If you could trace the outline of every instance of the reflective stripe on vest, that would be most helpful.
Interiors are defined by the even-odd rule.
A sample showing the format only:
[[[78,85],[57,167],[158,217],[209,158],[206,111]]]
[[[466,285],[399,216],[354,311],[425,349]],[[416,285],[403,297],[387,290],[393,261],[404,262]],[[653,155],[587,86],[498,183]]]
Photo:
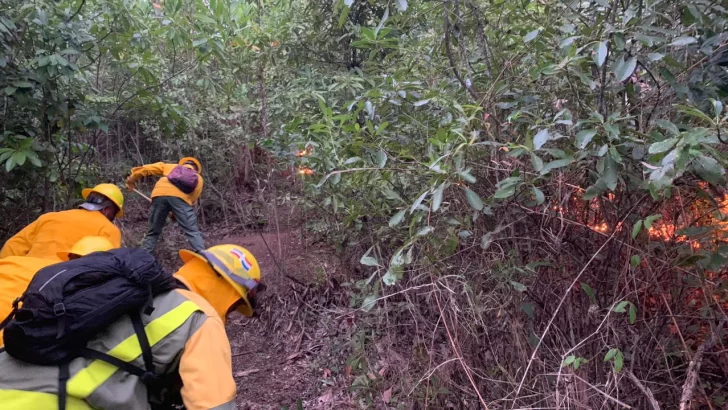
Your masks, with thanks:
[[[82,399],[87,398],[119,369],[112,365],[96,359],[85,368],[74,375],[68,382],[67,387],[69,396]],[[146,325],[145,330],[151,347],[155,345],[178,328],[195,312],[201,310],[196,304],[190,301],[185,301],[178,306]],[[126,362],[130,362],[141,356],[142,352],[137,336],[133,334],[106,353]]]
[[[18,390],[0,390],[0,402],[3,409],[23,410],[30,409],[56,409],[58,406],[58,397],[56,394]],[[91,410],[94,409],[84,401],[70,396],[67,399],[66,410]]]

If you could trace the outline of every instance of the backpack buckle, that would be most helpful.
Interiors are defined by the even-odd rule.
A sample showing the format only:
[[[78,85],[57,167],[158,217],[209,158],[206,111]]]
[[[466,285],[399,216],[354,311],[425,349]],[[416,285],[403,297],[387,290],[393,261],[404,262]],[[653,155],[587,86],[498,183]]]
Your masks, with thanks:
[[[65,315],[66,312],[65,307],[63,303],[58,303],[53,306],[53,309],[55,316],[60,316]]]

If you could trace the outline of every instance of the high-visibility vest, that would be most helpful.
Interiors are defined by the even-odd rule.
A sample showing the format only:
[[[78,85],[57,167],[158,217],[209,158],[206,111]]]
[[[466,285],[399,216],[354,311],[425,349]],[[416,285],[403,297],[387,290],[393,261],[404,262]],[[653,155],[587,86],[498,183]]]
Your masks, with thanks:
[[[139,378],[102,361],[78,357],[69,364],[70,378],[67,383],[67,410],[104,409],[149,409],[147,388]],[[141,314],[152,351],[156,374],[172,374],[178,371],[180,358],[189,337],[202,326],[207,317],[198,305],[176,290],[154,297],[154,311],[148,316]],[[37,366],[14,359],[3,351],[0,356],[0,409],[11,410],[55,409],[58,405],[58,366]],[[142,351],[129,317],[122,317],[96,336],[87,346],[143,368]]]

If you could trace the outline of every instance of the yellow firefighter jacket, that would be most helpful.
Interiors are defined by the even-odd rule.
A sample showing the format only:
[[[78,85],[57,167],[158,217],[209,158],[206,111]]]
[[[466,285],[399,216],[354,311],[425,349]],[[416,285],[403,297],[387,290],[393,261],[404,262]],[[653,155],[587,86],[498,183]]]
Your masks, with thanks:
[[[81,209],[73,209],[64,211],[47,213],[42,215],[7,241],[0,252],[0,258],[5,258],[9,256],[24,256],[48,259],[55,261],[61,261],[57,256],[58,252],[68,251],[77,241],[86,236],[103,236],[108,238],[115,247],[121,247],[121,231],[100,212]]]
[[[194,191],[189,194],[183,192],[167,180],[167,175],[179,164],[169,164],[162,162],[155,163],[133,168],[130,177],[131,181],[136,181],[141,178],[149,176],[159,176],[161,177],[153,189],[151,197],[168,196],[177,197],[182,199],[190,205],[193,205],[198,199],[202,191],[204,182],[202,177],[198,172],[198,184]]]

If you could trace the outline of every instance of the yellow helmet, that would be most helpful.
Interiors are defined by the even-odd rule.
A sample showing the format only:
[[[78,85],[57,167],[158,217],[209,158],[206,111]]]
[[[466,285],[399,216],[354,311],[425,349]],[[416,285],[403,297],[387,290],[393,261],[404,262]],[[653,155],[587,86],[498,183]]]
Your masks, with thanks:
[[[186,263],[194,258],[198,258],[206,262],[232,286],[241,296],[244,302],[237,310],[244,315],[248,317],[253,316],[254,308],[250,301],[249,296],[254,296],[254,290],[260,283],[261,276],[258,262],[248,250],[240,246],[234,245],[218,245],[207,249],[200,254],[187,250],[180,250],[179,255],[183,262]]]
[[[94,188],[87,188],[82,191],[82,196],[85,201],[92,193],[97,193],[109,199],[118,207],[118,211],[115,217],[119,218],[123,216],[123,211],[124,197],[121,190],[115,184],[108,183],[97,184]],[[87,209],[90,208],[83,206]],[[93,210],[97,209],[89,209]]]
[[[196,165],[197,171],[200,175],[202,172],[202,167],[201,162],[197,159],[193,157],[185,157],[181,159],[180,159],[178,163],[178,165],[184,165],[188,162],[191,162]]]
[[[71,255],[85,256],[91,253],[107,251],[115,248],[108,238],[100,236],[86,236],[77,241],[73,246],[69,252],[58,252],[57,255],[61,260],[66,261],[70,260]]]

